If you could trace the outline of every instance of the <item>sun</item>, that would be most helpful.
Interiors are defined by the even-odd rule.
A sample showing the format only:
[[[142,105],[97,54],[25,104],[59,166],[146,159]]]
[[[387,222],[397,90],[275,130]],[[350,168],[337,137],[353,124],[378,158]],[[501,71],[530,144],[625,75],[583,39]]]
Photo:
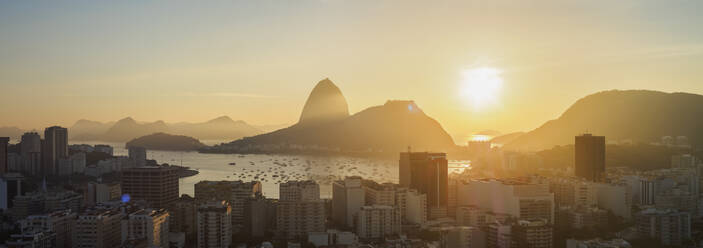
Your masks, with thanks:
[[[461,95],[465,102],[471,105],[476,109],[480,109],[497,102],[499,94],[503,84],[503,80],[501,76],[502,71],[496,68],[490,67],[479,67],[465,70],[462,72],[461,91]]]

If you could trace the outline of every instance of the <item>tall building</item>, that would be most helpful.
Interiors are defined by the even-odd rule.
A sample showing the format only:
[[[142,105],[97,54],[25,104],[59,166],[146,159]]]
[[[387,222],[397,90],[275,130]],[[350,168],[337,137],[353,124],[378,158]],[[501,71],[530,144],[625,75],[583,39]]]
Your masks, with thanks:
[[[401,227],[401,218],[399,210],[392,206],[371,205],[373,206],[363,206],[356,215],[356,220],[355,229],[360,238],[365,239],[383,239],[384,237],[400,233]]]
[[[113,210],[95,209],[84,212],[79,216],[76,222],[76,238],[74,243],[74,247],[81,248],[104,248],[119,247],[121,244],[122,235],[121,222],[123,216],[119,211]]]
[[[605,176],[605,136],[594,136],[590,134],[583,134],[585,135],[575,137],[575,175],[590,181],[602,181]]]
[[[365,191],[365,199],[366,205],[378,205],[395,206],[395,196],[396,190],[395,184],[389,183],[380,184],[374,181],[370,180],[363,180],[363,187]]]
[[[44,134],[44,142],[42,148],[43,165],[42,166],[42,175],[56,175],[58,172],[58,159],[68,158],[68,130],[65,128],[57,126],[53,126],[45,129]]]
[[[197,240],[197,209],[195,199],[184,193],[180,198],[169,207],[169,228],[170,232],[180,232],[185,233],[186,240],[195,244],[195,240]]]
[[[512,236],[518,247],[543,248],[549,248],[553,247],[553,229],[547,220],[519,220],[512,228]]]
[[[332,218],[337,223],[344,226],[352,227],[354,223],[354,217],[361,207],[365,205],[365,193],[362,185],[362,181],[361,177],[356,176],[352,177],[347,177],[343,180],[333,182]]]
[[[424,224],[427,220],[427,202],[426,195],[417,191],[417,190],[405,188],[398,188],[396,194],[396,205],[401,214],[401,218],[403,223],[418,224]]]
[[[486,235],[483,231],[476,227],[470,226],[453,226],[449,227],[441,228],[441,231],[445,232],[444,239],[446,246],[444,247],[461,248],[465,248],[486,247]]]
[[[22,186],[22,182],[24,178],[21,174],[17,173],[8,173],[0,176],[0,210],[6,210],[12,207],[14,198],[23,194]]]
[[[156,210],[152,209],[142,209],[130,214],[129,213],[127,224],[127,240],[145,240],[148,247],[169,247],[169,241],[168,237],[169,233],[169,213],[164,209],[160,209]]]
[[[20,147],[20,156],[23,163],[22,169],[21,171],[27,175],[32,175],[36,176],[41,174],[42,169],[41,164],[42,166],[42,142],[41,138],[39,134],[35,132],[29,132],[23,134],[21,138]]]
[[[147,152],[145,148],[143,147],[135,147],[133,146],[128,148],[128,154],[130,159],[134,161],[135,165],[135,166],[139,167],[146,166]]]
[[[649,238],[657,240],[663,245],[668,246],[679,246],[683,244],[683,242],[691,238],[691,214],[684,212],[679,212],[675,210],[666,210],[648,209],[636,214],[635,219],[636,227],[638,236],[645,239]]]
[[[320,200],[320,190],[319,186],[316,182],[311,180],[306,181],[290,181],[283,183],[279,185],[279,199],[282,201],[288,200],[292,201],[307,200]]]
[[[290,181],[279,186],[281,196],[278,202],[276,212],[276,224],[279,236],[291,239],[306,237],[307,233],[312,232],[325,232],[325,222],[326,214],[324,201],[320,199],[319,192],[319,185],[313,181]]]
[[[9,137],[0,137],[0,175],[2,175],[8,172],[9,171],[8,164],[8,153]]]
[[[167,208],[178,199],[179,195],[178,180],[177,170],[168,166],[145,166],[141,167],[135,167],[122,170],[122,193],[129,195],[132,200],[144,200],[154,208]]]
[[[400,186],[418,190],[418,191],[427,195],[428,212],[429,218],[438,217],[443,217],[441,212],[446,216],[448,201],[448,163],[445,153],[409,152],[400,153],[399,168]]]
[[[232,242],[231,205],[226,201],[221,201],[217,202],[209,202],[198,205],[197,216],[198,227],[197,234],[197,247],[206,248],[228,248]]]
[[[240,231],[243,226],[245,221],[244,210],[246,203],[250,200],[254,199],[256,195],[261,195],[261,183],[258,181],[244,182],[240,180],[238,181],[201,181],[195,184],[195,199],[198,204],[213,201],[227,201],[231,207],[231,215],[232,219],[231,223],[233,232],[236,233]]]
[[[25,220],[20,221],[21,230],[29,229],[40,230],[44,232],[52,232],[56,234],[54,247],[61,248],[69,248],[73,247],[73,240],[75,236],[76,222],[77,214],[68,210],[62,210],[53,212],[45,214],[28,216]]]
[[[305,237],[310,232],[324,232],[326,227],[325,222],[326,215],[325,208],[325,204],[323,200],[307,200],[303,201],[279,201],[277,205],[276,218],[277,220],[276,225],[279,236],[289,239],[295,239]]]
[[[273,199],[267,199],[261,196],[246,202],[244,214],[245,218],[244,232],[248,237],[257,238],[262,238],[266,236],[268,232],[276,227],[277,217],[277,202]]]

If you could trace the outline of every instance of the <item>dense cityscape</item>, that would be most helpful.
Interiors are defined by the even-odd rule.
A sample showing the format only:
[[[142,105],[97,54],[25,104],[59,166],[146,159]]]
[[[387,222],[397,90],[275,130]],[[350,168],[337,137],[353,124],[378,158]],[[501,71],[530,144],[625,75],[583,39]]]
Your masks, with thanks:
[[[0,1],[0,248],[703,248],[703,27],[703,0],[298,0]]]
[[[331,199],[320,198],[320,184],[311,180],[295,180],[279,183],[279,199],[265,198],[260,181],[200,181],[194,185],[194,196],[178,193],[179,168],[147,159],[147,149],[131,146],[128,156],[112,157],[113,148],[106,145],[68,145],[68,129],[56,126],[45,129],[43,136],[33,132],[25,133],[18,144],[9,144],[9,138],[0,138],[0,205],[3,219],[2,232],[5,247],[491,247],[687,247],[701,241],[698,233],[692,231],[703,210],[700,195],[700,160],[689,154],[674,155],[669,169],[638,171],[605,167],[605,137],[586,134],[575,137],[575,167],[564,170],[537,170],[528,173],[518,172],[516,168],[526,167],[525,154],[504,153],[488,141],[472,141],[464,148],[476,157],[503,154],[502,170],[517,172],[511,177],[486,177],[467,168],[451,173],[446,154],[408,151],[398,154],[399,183],[378,183],[355,175],[334,181]],[[689,147],[686,137],[663,137],[661,146]],[[89,162],[97,153],[108,158]]]

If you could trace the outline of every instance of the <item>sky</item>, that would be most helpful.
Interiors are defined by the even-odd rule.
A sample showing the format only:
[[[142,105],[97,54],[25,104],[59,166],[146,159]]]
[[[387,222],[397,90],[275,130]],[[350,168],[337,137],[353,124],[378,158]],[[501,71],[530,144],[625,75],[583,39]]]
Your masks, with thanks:
[[[318,81],[328,77],[338,85],[347,99],[351,114],[394,98],[414,100],[423,111],[440,122],[451,135],[463,135],[487,129],[504,132],[528,131],[558,116],[579,98],[601,91],[615,89],[642,89],[703,94],[703,14],[703,1],[494,1],[345,0],[253,1],[0,1],[0,126],[17,126],[24,129],[39,128],[55,124],[69,126],[79,119],[113,121],[129,116],[141,121],[198,122],[225,115],[255,124],[295,124],[310,91]],[[466,75],[477,69],[488,69],[500,84],[478,103],[469,92],[484,90],[483,81],[469,83]]]

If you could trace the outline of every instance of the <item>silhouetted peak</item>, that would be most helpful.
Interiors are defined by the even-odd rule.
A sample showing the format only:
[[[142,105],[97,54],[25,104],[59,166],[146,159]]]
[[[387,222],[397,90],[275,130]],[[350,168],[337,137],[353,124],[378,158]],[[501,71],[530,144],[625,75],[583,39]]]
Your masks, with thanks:
[[[315,123],[339,120],[341,120],[349,116],[348,107],[346,100],[341,91],[332,81],[326,78],[317,83],[311,92],[304,107],[300,118],[299,123],[303,124],[308,123]]]
[[[230,117],[225,115],[226,116],[221,116],[211,120],[206,123],[230,123],[234,122]]]
[[[390,111],[399,112],[399,111],[411,113],[422,113],[422,110],[417,106],[413,100],[388,100],[383,106],[384,109],[388,109]]]
[[[127,117],[125,118],[121,119],[115,124],[137,124],[137,122],[131,117]]]

